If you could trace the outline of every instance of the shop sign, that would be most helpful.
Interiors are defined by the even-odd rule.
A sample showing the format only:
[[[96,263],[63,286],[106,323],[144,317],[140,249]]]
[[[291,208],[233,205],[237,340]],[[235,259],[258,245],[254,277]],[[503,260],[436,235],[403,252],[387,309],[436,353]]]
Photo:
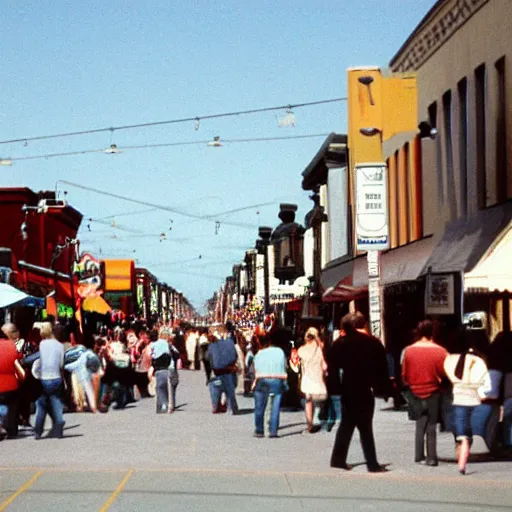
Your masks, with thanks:
[[[358,164],[355,168],[356,190],[356,222],[357,250],[364,251],[372,250],[377,251],[389,249],[387,193],[387,169],[385,163],[375,164]]]
[[[431,315],[450,315],[455,314],[455,280],[453,274],[428,274],[426,279],[425,304],[426,314]]]

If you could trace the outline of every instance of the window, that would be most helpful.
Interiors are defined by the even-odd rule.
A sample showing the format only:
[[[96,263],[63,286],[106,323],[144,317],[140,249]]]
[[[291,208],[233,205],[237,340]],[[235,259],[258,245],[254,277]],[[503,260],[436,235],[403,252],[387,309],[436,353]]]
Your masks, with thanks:
[[[496,178],[497,198],[498,202],[502,202],[506,200],[508,196],[507,184],[508,180],[507,171],[508,170],[507,145],[506,100],[505,63],[505,58],[503,57],[496,62],[495,66],[497,77],[497,105],[496,128]]]
[[[436,146],[436,162],[437,180],[437,184],[438,202],[440,206],[444,204],[444,197],[443,174],[442,149],[439,138],[438,136],[434,142]],[[437,102],[433,102],[428,108],[429,122],[432,128],[438,128],[437,119]]]
[[[468,89],[466,77],[458,83],[459,115],[459,144],[460,198],[460,212],[461,216],[466,216],[468,212],[468,179],[467,174],[468,160],[467,156],[468,144],[468,96],[467,91]]]
[[[486,71],[485,64],[481,64],[475,71],[475,96],[476,128],[476,144],[477,202],[479,209],[485,208],[487,204],[487,188],[486,181],[487,177],[486,162]]]
[[[452,127],[452,95],[450,89],[442,96],[443,112],[443,126],[445,153],[445,162],[447,187],[447,198],[449,202],[449,210],[453,220],[456,216],[455,181],[454,179],[453,158]]]

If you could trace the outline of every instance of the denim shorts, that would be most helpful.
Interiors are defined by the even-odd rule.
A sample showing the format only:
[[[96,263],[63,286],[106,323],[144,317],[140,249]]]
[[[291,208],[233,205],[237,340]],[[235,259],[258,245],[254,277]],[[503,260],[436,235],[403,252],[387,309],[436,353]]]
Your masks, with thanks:
[[[457,441],[458,441],[464,438],[472,438],[471,418],[472,414],[476,407],[474,406],[467,406],[453,405],[453,420],[454,434]]]

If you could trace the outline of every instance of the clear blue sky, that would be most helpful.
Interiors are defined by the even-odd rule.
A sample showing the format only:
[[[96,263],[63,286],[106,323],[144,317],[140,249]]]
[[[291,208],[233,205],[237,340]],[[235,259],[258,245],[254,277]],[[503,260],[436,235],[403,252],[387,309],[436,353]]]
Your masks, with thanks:
[[[384,68],[435,0],[357,0],[224,2],[86,1],[43,0],[33,3],[5,0],[2,4],[1,58],[0,141],[35,136],[190,117],[322,100],[346,96],[346,69],[351,66],[378,65]],[[113,155],[98,153],[14,162],[13,167],[0,167],[0,186],[27,186],[35,190],[54,189],[60,179],[177,209],[195,215],[209,215],[269,202],[274,204],[214,217],[222,223],[216,235],[214,221],[199,221],[165,211],[137,213],[148,208],[59,183],[58,190],[85,216],[80,233],[82,247],[101,257],[135,258],[158,277],[183,292],[197,308],[217,290],[236,262],[243,260],[245,249],[255,246],[258,225],[277,226],[278,202],[297,202],[300,223],[312,204],[301,187],[301,174],[324,140],[320,137],[312,139],[228,144],[216,149],[203,144],[132,150]],[[347,104],[343,102],[296,109],[297,127],[279,128],[275,112],[202,121],[196,132],[193,122],[64,138],[0,145],[0,159],[105,148],[112,143],[123,146],[210,140],[218,134],[222,140],[346,132]],[[129,232],[94,220],[116,214],[115,223]],[[223,221],[242,223],[248,227],[225,225]],[[162,231],[167,233],[167,241],[159,242]]]

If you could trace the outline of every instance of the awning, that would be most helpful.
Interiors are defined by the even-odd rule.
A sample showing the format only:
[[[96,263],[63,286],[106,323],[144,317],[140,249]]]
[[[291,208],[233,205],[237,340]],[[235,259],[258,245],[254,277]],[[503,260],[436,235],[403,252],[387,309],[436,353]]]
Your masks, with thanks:
[[[402,282],[415,281],[421,274],[425,264],[431,254],[434,244],[433,236],[429,236],[403,246],[383,252],[381,256],[381,286],[387,286]],[[368,280],[367,261],[366,254],[358,256],[335,267],[327,269],[331,274],[322,275],[322,284],[336,274],[341,278],[338,282],[327,287],[323,295],[323,302],[344,301],[350,301],[361,297],[367,294]],[[333,269],[337,269],[335,274]]]
[[[443,237],[424,266],[422,273],[469,273],[489,254],[510,228],[510,223],[512,219],[512,201],[481,210],[466,218],[462,218],[447,224]]]
[[[467,291],[472,289],[493,292],[503,292],[507,291],[512,292],[512,222],[506,228],[491,245],[477,264],[472,270],[464,275],[464,289]]]
[[[96,296],[94,297],[88,297],[83,300],[82,305],[82,309],[87,312],[93,312],[101,314],[107,314],[111,312],[111,308],[107,302],[100,296]]]
[[[18,303],[30,297],[23,292],[6,283],[0,283],[0,308],[7,307]]]
[[[291,312],[295,312],[302,311],[303,304],[304,300],[303,298],[298,298],[286,303],[285,310]]]

